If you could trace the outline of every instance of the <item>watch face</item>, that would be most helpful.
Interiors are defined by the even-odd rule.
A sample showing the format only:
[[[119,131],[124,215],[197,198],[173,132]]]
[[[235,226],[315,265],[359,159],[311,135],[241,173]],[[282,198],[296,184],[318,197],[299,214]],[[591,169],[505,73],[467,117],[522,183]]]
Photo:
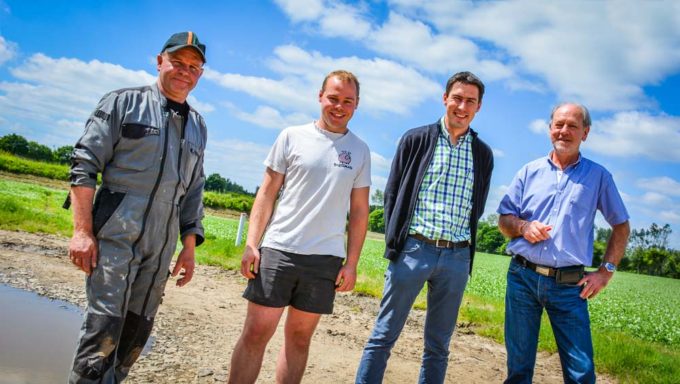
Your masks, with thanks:
[[[603,265],[608,272],[615,272],[616,270],[616,266],[614,264],[610,263],[606,262],[608,263],[604,263]]]

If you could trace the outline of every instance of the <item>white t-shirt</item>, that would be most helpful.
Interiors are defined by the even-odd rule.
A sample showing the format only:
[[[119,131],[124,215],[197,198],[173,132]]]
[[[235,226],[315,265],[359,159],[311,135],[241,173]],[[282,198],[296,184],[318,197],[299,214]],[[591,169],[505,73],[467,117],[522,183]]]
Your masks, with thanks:
[[[351,189],[370,186],[370,151],[366,144],[350,131],[344,134],[338,134],[320,129],[313,122],[305,125],[289,127],[281,132],[264,163],[268,167],[277,172],[285,175],[282,191],[263,239],[262,246],[299,254],[319,254],[346,257],[345,240],[345,232]]]

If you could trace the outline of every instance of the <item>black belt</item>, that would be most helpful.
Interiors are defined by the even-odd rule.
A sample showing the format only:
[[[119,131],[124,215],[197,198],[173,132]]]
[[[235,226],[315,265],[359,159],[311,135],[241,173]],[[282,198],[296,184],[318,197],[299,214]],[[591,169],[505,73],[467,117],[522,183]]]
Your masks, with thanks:
[[[467,240],[456,242],[445,240],[440,239],[436,240],[430,239],[420,234],[417,233],[410,236],[420,241],[430,244],[434,245],[439,248],[464,248],[470,246],[470,242]]]
[[[520,255],[514,255],[513,258],[515,260],[521,265],[527,268],[532,270],[541,275],[551,277],[555,277],[557,272],[561,268],[556,268],[532,263],[522,256]]]

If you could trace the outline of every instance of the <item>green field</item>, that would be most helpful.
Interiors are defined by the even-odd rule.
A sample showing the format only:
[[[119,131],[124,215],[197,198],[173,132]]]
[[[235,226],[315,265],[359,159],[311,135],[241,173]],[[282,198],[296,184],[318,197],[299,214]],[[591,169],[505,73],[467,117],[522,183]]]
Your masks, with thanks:
[[[654,383],[680,383],[680,280],[617,272],[609,286],[597,297],[589,302],[597,367],[599,372],[607,372],[623,382]],[[68,236],[71,231],[71,212],[60,208],[66,194],[65,190],[0,178],[0,229],[52,233]],[[503,342],[503,303],[508,257],[477,253],[473,273],[467,288],[459,321],[477,333]],[[234,246],[238,220],[208,215],[204,220],[206,243],[197,249],[197,262],[232,269],[239,268],[242,248]],[[360,262],[356,292],[379,297],[383,284],[383,276],[387,262],[382,256],[384,245],[383,240],[367,239]],[[556,350],[548,322],[544,319],[540,339],[539,348],[550,351]],[[416,304],[417,309],[426,307],[422,292]]]

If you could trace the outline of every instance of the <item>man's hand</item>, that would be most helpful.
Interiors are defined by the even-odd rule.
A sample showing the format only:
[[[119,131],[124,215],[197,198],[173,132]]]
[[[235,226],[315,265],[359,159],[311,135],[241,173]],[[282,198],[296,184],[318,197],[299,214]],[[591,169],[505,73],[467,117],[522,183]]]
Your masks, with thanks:
[[[242,258],[241,267],[241,273],[245,278],[250,279],[254,279],[256,274],[259,272],[260,257],[260,253],[257,247],[246,245]]]
[[[598,271],[586,274],[577,284],[583,287],[579,296],[583,299],[592,299],[606,286],[613,275],[613,272],[609,272],[605,270],[601,267]]]
[[[180,274],[181,277],[177,280],[176,284],[179,288],[190,282],[193,276],[194,271],[195,267],[195,247],[184,247],[181,251],[178,256],[176,263],[172,272],[172,276],[174,277]]]
[[[550,226],[542,223],[538,221],[534,220],[523,225],[521,232],[523,237],[532,244],[549,239],[550,237],[548,232],[553,228]]]
[[[341,267],[335,282],[337,292],[343,292],[350,291],[354,288],[357,276],[356,267],[349,266],[346,264]]]
[[[74,231],[74,232],[69,244],[69,255],[71,262],[84,272],[89,276],[96,266],[97,262],[98,251],[97,240],[91,232],[83,231]]]

